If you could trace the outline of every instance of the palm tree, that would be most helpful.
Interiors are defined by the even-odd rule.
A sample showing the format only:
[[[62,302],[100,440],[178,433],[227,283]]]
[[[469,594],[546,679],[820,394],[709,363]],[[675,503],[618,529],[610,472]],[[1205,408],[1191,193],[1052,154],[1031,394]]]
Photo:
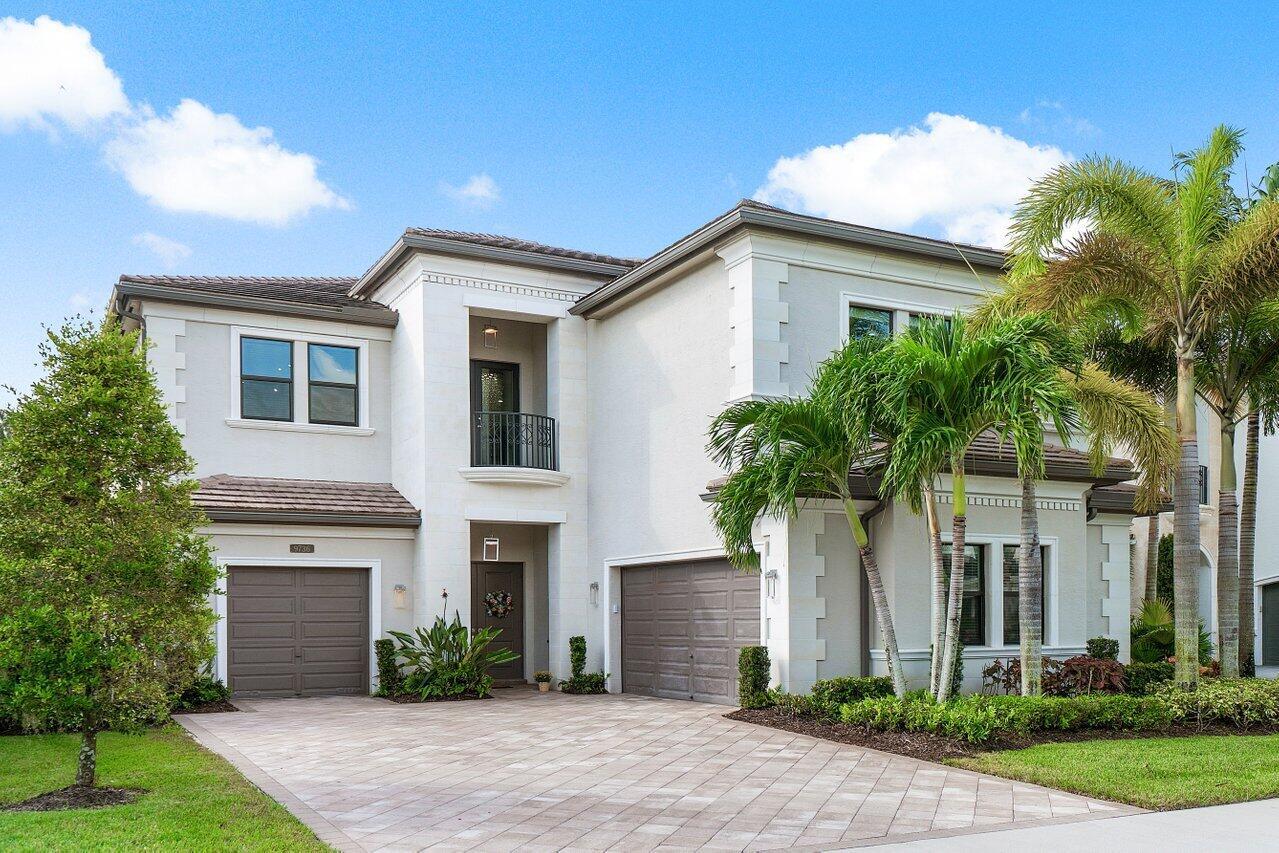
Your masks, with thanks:
[[[712,518],[730,560],[740,567],[759,567],[753,539],[754,522],[761,515],[793,519],[806,499],[833,499],[840,502],[857,547],[870,592],[896,695],[904,697],[906,686],[892,615],[873,547],[852,496],[848,478],[853,465],[875,458],[881,451],[876,443],[891,435],[871,412],[859,419],[844,418],[837,391],[853,377],[868,377],[868,366],[885,341],[874,338],[851,342],[820,366],[814,379],[812,395],[805,399],[788,398],[746,401],[730,405],[714,419],[710,428],[708,450],[716,462],[731,470],[715,497]]]
[[[965,456],[975,439],[991,431],[1011,440],[1021,470],[1043,476],[1043,424],[1046,419],[1067,435],[1076,422],[1073,403],[1061,381],[1058,361],[1048,354],[1068,340],[1060,326],[1041,315],[1004,318],[977,333],[964,317],[924,319],[880,349],[874,357],[875,382],[850,384],[842,389],[846,416],[855,419],[871,412],[890,421],[895,434],[883,475],[884,493],[906,497],[915,513],[923,510],[929,486],[943,471],[951,472],[953,508],[950,576],[940,666],[933,676],[935,696],[942,702],[949,696],[957,649],[963,584],[967,512]]]
[[[1185,171],[1169,181],[1109,158],[1095,157],[1061,166],[1036,183],[1018,208],[1010,231],[1012,279],[1024,283],[1032,307],[1077,312],[1107,310],[1134,333],[1172,344],[1176,367],[1176,425],[1180,451],[1174,498],[1176,681],[1190,688],[1198,682],[1198,641],[1199,475],[1195,411],[1195,351],[1201,337],[1221,315],[1239,303],[1274,294],[1279,285],[1279,203],[1267,198],[1236,216],[1228,181],[1242,148],[1240,132],[1223,126],[1216,129],[1205,145],[1185,158]],[[1068,229],[1081,222],[1089,228],[1073,241],[1062,238]]]

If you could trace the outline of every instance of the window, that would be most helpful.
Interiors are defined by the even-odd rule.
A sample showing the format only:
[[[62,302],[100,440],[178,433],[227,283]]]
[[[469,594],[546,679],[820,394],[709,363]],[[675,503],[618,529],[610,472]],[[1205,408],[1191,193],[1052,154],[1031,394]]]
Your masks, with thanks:
[[[986,646],[984,551],[981,545],[965,545],[965,565],[960,624],[960,638],[965,646]],[[951,543],[943,544],[944,565],[948,584],[950,562],[953,549]]]
[[[291,342],[260,338],[240,337],[240,351],[241,418],[249,419],[283,421],[293,421],[293,347]]]
[[[1199,466],[1199,480],[1200,484],[1199,495],[1199,503],[1205,506],[1210,504],[1209,485],[1209,472],[1207,466]]]
[[[308,348],[308,403],[310,423],[351,426],[358,426],[358,348],[309,343]]]
[[[933,319],[940,319],[945,329],[949,330],[951,323],[951,317],[947,315],[943,315],[927,313],[911,313],[909,316],[909,323],[912,328],[918,324],[921,320],[926,318]]]
[[[866,307],[853,304],[849,304],[849,338],[854,340],[870,337],[890,337],[893,332],[893,311]]]
[[[1019,591],[1020,545],[1004,544],[1003,549],[1002,569],[1003,587],[1002,609],[1003,615],[1003,644],[1011,646],[1020,645],[1019,606]],[[1046,631],[1047,587],[1048,546],[1041,545],[1041,641]]]

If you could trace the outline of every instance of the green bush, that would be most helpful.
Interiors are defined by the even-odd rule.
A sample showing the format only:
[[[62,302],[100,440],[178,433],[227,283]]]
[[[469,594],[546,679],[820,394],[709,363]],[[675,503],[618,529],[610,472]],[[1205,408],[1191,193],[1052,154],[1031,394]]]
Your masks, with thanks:
[[[1174,674],[1174,665],[1166,662],[1143,663],[1137,662],[1125,666],[1125,677],[1128,693],[1134,695],[1145,695],[1149,693],[1160,684],[1172,681]]]
[[[550,683],[553,679],[553,674],[548,670],[539,670],[534,672],[533,676],[536,683]]]
[[[572,674],[571,678],[560,681],[560,690],[565,693],[572,694],[601,694],[606,692],[605,683],[608,675],[602,672],[585,673],[587,646],[585,636],[574,636],[569,638],[570,663]]]
[[[1171,683],[1154,688],[1153,697],[1167,704],[1175,721],[1191,725],[1204,726],[1215,724],[1228,725],[1245,731],[1255,727],[1279,727],[1279,681],[1267,679],[1241,679],[1223,680],[1201,679],[1197,690],[1187,691]]]
[[[865,699],[892,696],[894,692],[891,677],[837,677],[815,682],[811,694],[813,704],[829,716],[836,717],[840,706]]]
[[[229,697],[229,690],[223,682],[207,674],[200,674],[176,698],[172,704],[172,712],[178,713],[209,704],[227,701]]]
[[[770,678],[770,661],[767,648],[763,646],[744,646],[739,652],[738,698],[741,707],[747,709],[768,708],[771,703],[768,690]]]
[[[1156,597],[1163,601],[1174,601],[1174,585],[1173,581],[1174,569],[1174,539],[1172,534],[1165,534],[1159,539],[1157,559],[1156,586]]]
[[[386,696],[394,696],[400,694],[403,689],[403,675],[400,668],[394,641],[388,638],[382,638],[374,642],[379,684],[377,695]]]
[[[578,635],[570,637],[569,641],[571,676],[572,679],[577,679],[584,675],[586,659],[586,637]]]
[[[794,718],[814,716],[817,712],[811,696],[803,694],[789,694],[779,690],[769,690],[767,699],[770,705],[775,708],[779,715]]]
[[[488,647],[501,632],[489,626],[473,633],[460,621],[460,615],[456,613],[451,623],[438,616],[429,631],[417,628],[414,635],[393,631],[387,632],[399,643],[395,653],[405,660],[408,670],[402,686],[405,691],[415,693],[424,699],[485,698],[490,695],[492,678],[487,672],[492,668],[518,659],[519,655],[507,649],[488,651]]]
[[[1086,641],[1086,653],[1088,657],[1104,660],[1114,661],[1118,659],[1120,649],[1118,640],[1100,635]]]
[[[939,704],[926,696],[910,696],[903,700],[892,698],[868,699],[842,706],[839,718],[844,722],[877,731],[902,731],[923,732],[960,739],[973,743],[982,743],[1000,733],[1019,734],[1052,730],[1111,729],[1145,730],[1166,728],[1173,720],[1172,710],[1167,703],[1153,697],[1096,694],[1070,698],[970,695]]]

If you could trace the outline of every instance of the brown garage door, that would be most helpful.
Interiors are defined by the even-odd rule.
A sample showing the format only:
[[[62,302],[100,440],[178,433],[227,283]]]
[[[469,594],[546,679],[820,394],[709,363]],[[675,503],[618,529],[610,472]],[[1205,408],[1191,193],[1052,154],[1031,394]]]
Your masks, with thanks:
[[[622,688],[625,692],[736,705],[737,658],[740,647],[760,642],[759,575],[740,572],[724,560],[625,568],[622,572]]]
[[[334,568],[233,567],[228,577],[228,670],[230,690],[240,697],[279,697],[336,694],[362,694],[368,692],[368,588],[367,569]]]

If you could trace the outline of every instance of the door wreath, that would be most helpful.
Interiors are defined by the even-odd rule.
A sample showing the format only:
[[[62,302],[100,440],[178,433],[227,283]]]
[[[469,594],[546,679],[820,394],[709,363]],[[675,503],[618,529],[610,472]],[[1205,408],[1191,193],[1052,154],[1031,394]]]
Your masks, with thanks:
[[[502,619],[513,610],[513,597],[511,593],[504,591],[488,592],[484,598],[484,604],[486,615],[492,618]]]

